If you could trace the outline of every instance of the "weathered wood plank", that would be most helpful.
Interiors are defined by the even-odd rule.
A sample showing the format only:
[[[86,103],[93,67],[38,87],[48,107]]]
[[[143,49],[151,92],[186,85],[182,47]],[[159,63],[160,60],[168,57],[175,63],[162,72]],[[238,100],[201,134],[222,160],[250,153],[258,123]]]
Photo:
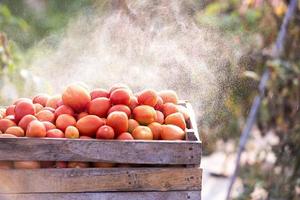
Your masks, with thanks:
[[[16,169],[0,170],[0,193],[46,193],[69,192],[88,192],[111,191],[162,191],[185,190],[201,190],[201,184],[202,170],[199,168],[101,168],[75,169],[45,169],[23,170]]]
[[[195,116],[195,114],[192,108],[192,105],[187,101],[181,101],[180,104],[187,108],[190,116],[190,120],[187,123],[187,127],[188,127],[186,135],[186,140],[189,141],[199,141],[200,143],[200,138],[196,121]],[[200,156],[200,162],[197,164],[189,164],[185,165],[189,168],[191,168],[198,167],[201,163],[201,154]]]
[[[186,136],[186,140],[189,141],[198,141],[198,138],[197,138],[193,129],[187,129]]]
[[[25,194],[10,194],[0,195],[0,200],[70,200],[68,199],[77,200],[94,200],[98,199],[105,200],[136,200],[140,199],[147,200],[201,200],[201,191],[172,191],[170,192],[116,192],[94,193],[55,193]]]
[[[196,117],[193,109],[191,104],[187,102],[185,102],[185,106],[187,109],[189,113],[190,117],[190,127],[193,131],[191,132],[194,134],[198,141],[201,141],[199,135],[196,119]]]
[[[199,142],[191,141],[128,141],[106,140],[57,139],[49,138],[0,138],[0,160],[15,160],[64,161],[106,162],[117,163],[153,164],[199,164],[201,155],[201,145]]]
[[[200,139],[197,125],[195,117],[195,114],[193,110],[192,106],[189,102],[185,100],[180,100],[178,104],[184,106],[188,110],[190,118],[187,123],[187,127],[186,140],[193,141],[200,141]]]

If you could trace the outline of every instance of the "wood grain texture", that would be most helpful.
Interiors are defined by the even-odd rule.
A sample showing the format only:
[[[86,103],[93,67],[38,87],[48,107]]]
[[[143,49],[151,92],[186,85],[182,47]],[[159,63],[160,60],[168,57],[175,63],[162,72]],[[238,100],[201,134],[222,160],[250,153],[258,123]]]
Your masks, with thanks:
[[[0,195],[0,200],[99,200],[125,200],[123,199],[130,200],[201,200],[201,191],[172,191],[170,192],[116,192],[94,193],[55,193],[25,194],[10,194]]]
[[[97,162],[125,163],[146,164],[199,164],[201,156],[201,143],[194,141],[127,141],[105,140],[58,139],[48,138],[0,138],[0,160],[18,160],[59,161],[74,161]]]
[[[0,170],[0,193],[46,193],[69,192],[88,192],[111,191],[163,191],[186,190],[201,190],[201,182],[202,170],[199,168],[155,168],[106,168],[66,169],[52,169],[16,170],[12,169],[8,170]]]
[[[189,114],[190,118],[187,122],[187,127],[186,140],[191,141],[197,141],[201,142],[199,135],[198,129],[195,117],[195,114],[193,110],[192,106],[189,102],[185,100],[180,100],[178,104],[187,108],[187,110]]]
[[[186,134],[186,140],[189,141],[198,141],[198,138],[197,138],[193,129],[187,129]]]
[[[194,111],[193,110],[192,105],[187,101],[185,101],[181,104],[187,108],[190,116],[190,119],[187,124],[187,127],[189,127],[189,129],[187,129],[186,136],[186,140],[189,141],[197,141],[201,143],[200,136],[199,134],[197,125]],[[192,168],[200,166],[201,162],[201,154],[200,156],[200,162],[197,164],[189,164],[185,165],[189,168]]]
[[[185,102],[185,106],[187,109],[189,113],[190,117],[190,126],[189,124],[191,130],[189,131],[194,134],[194,135],[197,139],[197,141],[201,141],[199,135],[197,124],[196,117],[193,109],[191,104],[187,102]]]

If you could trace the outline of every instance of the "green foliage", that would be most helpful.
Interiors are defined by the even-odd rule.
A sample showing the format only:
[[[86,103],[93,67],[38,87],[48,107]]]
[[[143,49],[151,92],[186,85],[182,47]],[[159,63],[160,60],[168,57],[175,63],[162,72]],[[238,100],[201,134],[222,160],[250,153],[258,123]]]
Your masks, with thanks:
[[[0,3],[0,25],[1,29],[5,29],[9,28],[21,31],[27,31],[29,28],[29,26],[25,20],[19,17],[13,16],[10,10],[6,5],[1,5]]]
[[[275,154],[277,159],[275,164],[271,166],[267,165],[264,161],[255,163],[254,165],[247,165],[242,168],[240,175],[244,182],[245,190],[243,195],[237,199],[241,200],[248,199],[250,195],[253,191],[257,182],[260,182],[264,188],[268,190],[270,199],[289,199],[293,200],[298,198],[295,192],[296,186],[300,187],[300,159],[298,155],[300,155],[300,149],[299,145],[300,141],[300,124],[299,103],[300,85],[299,87],[300,75],[300,63],[280,60],[274,60],[267,63],[266,65],[270,67],[271,73],[271,78],[267,90],[267,94],[263,101],[258,118],[258,124],[263,134],[272,129],[280,139],[280,142],[272,147],[272,150]]]
[[[300,69],[299,42],[300,30],[296,22],[292,22],[289,28],[286,46],[282,58],[277,60],[270,60],[263,52],[266,48],[270,49],[275,42],[276,37],[286,9],[285,1],[224,1],[216,0],[209,4],[194,17],[201,26],[212,26],[223,31],[229,35],[234,35],[241,40],[245,38],[251,38],[254,34],[262,37],[262,43],[258,48],[252,43],[249,53],[245,57],[251,58],[249,64],[245,64],[242,57],[239,64],[240,72],[233,81],[235,86],[229,91],[229,95],[224,108],[220,112],[219,118],[209,119],[210,128],[205,130],[208,134],[204,137],[212,144],[214,139],[222,137],[224,140],[233,139],[238,140],[248,114],[252,102],[257,92],[258,82],[263,69],[269,67],[271,71],[271,75],[266,94],[259,111],[257,122],[259,128],[263,134],[272,131],[280,138],[279,144],[271,147],[277,159],[275,164],[266,168],[266,163],[263,161],[243,166],[239,175],[242,179],[244,184],[244,194],[239,197],[239,200],[250,199],[250,195],[255,189],[258,182],[268,193],[268,199],[297,199],[296,186],[300,186],[300,113],[299,109],[300,101]],[[209,135],[213,133],[218,133],[210,138]],[[250,45],[248,40],[245,45]]]
[[[4,68],[8,68],[9,75],[13,73],[16,66],[16,64],[20,59],[21,55],[16,45],[12,40],[8,40],[7,38],[7,34],[1,33],[0,31],[0,73],[3,73]],[[6,5],[0,4],[0,30],[6,32],[6,30],[10,30],[14,32],[24,32],[28,31],[29,27],[29,26],[25,20],[19,17],[14,16],[11,12],[11,11]]]
[[[262,8],[256,9],[248,9],[241,13],[238,8],[239,4],[234,1],[216,1],[216,2],[209,4],[205,9],[203,14],[198,15],[196,19],[201,23],[199,24],[205,25],[214,26],[219,28],[230,33],[241,32],[247,30],[255,31],[258,22],[262,16]]]
[[[10,39],[14,41],[18,44],[20,48],[27,49],[35,43],[39,41],[45,37],[53,33],[57,32],[63,29],[67,24],[70,19],[75,16],[81,11],[92,5],[93,1],[91,0],[83,0],[79,1],[67,0],[57,0],[45,1],[43,0],[35,2],[35,4],[31,5],[20,0],[3,0],[0,9],[0,25],[3,17],[4,19],[4,23],[2,27],[4,32],[6,32]]]
[[[4,86],[8,84],[16,90],[19,95],[22,94],[25,79],[21,75],[20,71],[23,70],[19,67],[26,67],[26,63],[31,57],[32,52],[30,50],[33,46],[47,36],[63,31],[72,17],[75,17],[82,12],[88,13],[87,7],[91,7],[95,1],[91,0],[83,0],[79,1],[67,0],[53,0],[49,1],[41,0],[36,1],[14,0],[2,0],[0,3],[0,78],[0,93]],[[0,104],[6,103],[4,99],[8,100],[6,94],[0,97]]]

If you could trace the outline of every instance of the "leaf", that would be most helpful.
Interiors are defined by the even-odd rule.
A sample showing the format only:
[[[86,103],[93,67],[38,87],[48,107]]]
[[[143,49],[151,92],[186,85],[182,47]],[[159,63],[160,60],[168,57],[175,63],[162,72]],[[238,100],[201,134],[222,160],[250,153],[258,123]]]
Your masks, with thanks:
[[[9,19],[12,17],[11,13],[7,6],[3,5],[0,5],[0,15],[1,15],[6,18]]]
[[[260,80],[260,76],[258,74],[253,71],[244,71],[243,74],[244,77],[250,78],[254,80],[259,81]]]
[[[205,14],[208,15],[216,15],[221,13],[226,7],[227,6],[223,3],[217,2],[213,3],[212,3],[207,6],[205,10]]]

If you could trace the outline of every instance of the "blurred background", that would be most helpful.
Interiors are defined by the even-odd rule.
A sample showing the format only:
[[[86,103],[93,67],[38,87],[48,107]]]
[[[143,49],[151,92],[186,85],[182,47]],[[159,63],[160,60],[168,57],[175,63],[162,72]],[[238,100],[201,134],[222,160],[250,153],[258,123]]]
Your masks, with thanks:
[[[263,70],[269,67],[271,74],[258,116],[245,150],[242,155],[240,172],[234,186],[233,199],[243,200],[288,199],[295,200],[300,198],[300,59],[300,3],[289,27],[283,53],[279,59],[273,60],[270,55],[289,2],[284,0],[197,0],[176,1],[160,0],[150,1],[94,0],[0,0],[0,105],[6,105],[14,99],[23,96],[31,96],[41,91],[53,94],[61,89],[55,85],[56,80],[63,85],[69,82],[57,75],[57,80],[50,77],[59,70],[73,80],[85,81],[90,87],[101,86],[107,87],[119,79],[135,89],[151,86],[158,89],[171,87],[178,91],[181,97],[192,101],[198,118],[198,123],[203,145],[203,159],[201,164],[205,171],[203,182],[203,199],[225,199],[230,177],[233,171],[238,142],[258,86]],[[117,73],[108,80],[94,77],[92,82],[89,78],[96,68],[105,71],[112,68]],[[138,77],[142,70],[154,71],[143,84]],[[91,67],[81,78],[73,79],[67,70],[80,72]],[[133,66],[129,70],[134,80],[126,82],[124,67]],[[168,81],[168,76],[163,75],[164,70],[170,71],[177,79],[172,83]],[[160,48],[169,52],[164,59],[155,54]],[[135,42],[130,39],[135,33],[142,36],[141,42],[136,38],[138,45],[130,45]],[[157,85],[152,83],[155,76],[162,76]],[[108,47],[119,50],[107,53]],[[143,49],[148,47],[154,49],[150,52]],[[126,48],[119,45],[127,41]],[[104,32],[111,29],[115,34]],[[139,32],[128,33],[137,28]],[[198,68],[198,61],[204,61]],[[133,57],[140,60],[132,62]],[[173,56],[177,59],[165,59]],[[114,61],[119,67],[114,68]],[[80,78],[80,73],[73,75]],[[159,46],[162,42],[166,42],[163,46]],[[73,67],[77,63],[80,68]],[[89,51],[84,51],[85,46]]]

